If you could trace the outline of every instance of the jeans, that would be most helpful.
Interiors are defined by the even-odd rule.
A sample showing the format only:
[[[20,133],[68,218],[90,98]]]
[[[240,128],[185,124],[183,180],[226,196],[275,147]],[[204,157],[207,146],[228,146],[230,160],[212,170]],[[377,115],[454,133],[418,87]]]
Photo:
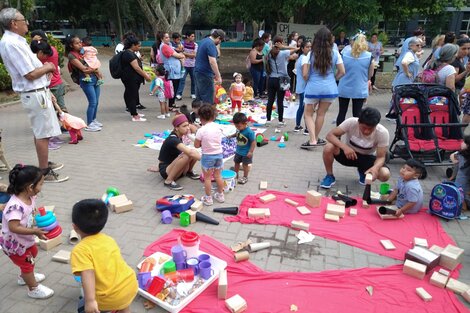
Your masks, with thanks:
[[[296,115],[296,126],[300,126],[302,117],[304,112],[304,93],[300,93],[299,95],[298,93],[299,105]]]
[[[283,113],[284,109],[283,102],[285,94],[285,91],[280,88],[279,78],[275,77],[269,77],[268,84],[268,99],[266,111],[267,115],[267,121],[271,121],[271,116],[274,100],[277,96],[277,104],[278,118],[279,122],[283,122]]]
[[[129,112],[132,116],[134,116],[138,115],[136,106],[138,105],[139,97],[139,91],[141,83],[140,81],[134,80],[123,80],[121,79],[123,83],[125,88],[124,95],[124,100],[127,108]]]
[[[203,101],[205,103],[214,104],[214,91],[215,93],[214,84],[214,79],[212,76],[196,72],[194,73],[196,92],[196,99],[199,100]]]
[[[263,87],[264,80],[263,77],[263,70],[260,71],[256,69],[252,67],[250,67],[250,73],[252,77],[253,81],[253,84],[254,96],[261,96],[264,88]]]
[[[173,85],[174,93],[173,98],[169,99],[169,108],[174,107],[174,106],[176,99],[177,92],[176,91],[178,90],[180,82],[180,79],[171,79],[171,81]]]
[[[185,73],[183,77],[184,78],[181,78],[178,89],[176,94],[180,96],[182,96],[184,91],[186,78],[188,74],[189,74],[191,81],[191,95],[194,95],[195,93],[194,71],[194,67],[185,67]]]
[[[339,97],[339,110],[338,115],[336,119],[336,125],[339,126],[345,119],[348,109],[350,98],[345,98]],[[362,109],[365,99],[352,99],[353,107],[353,117],[358,117]]]
[[[80,86],[85,94],[87,98],[88,102],[87,114],[87,125],[89,125],[92,121],[96,119],[98,108],[100,93],[100,86],[95,83],[97,83],[97,79],[96,75],[91,75],[91,82],[85,82],[80,78]]]

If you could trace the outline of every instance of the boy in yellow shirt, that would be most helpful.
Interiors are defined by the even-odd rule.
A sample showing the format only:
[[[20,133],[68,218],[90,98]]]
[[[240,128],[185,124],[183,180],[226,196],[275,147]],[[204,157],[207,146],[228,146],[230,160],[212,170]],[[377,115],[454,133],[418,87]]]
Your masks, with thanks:
[[[75,204],[72,211],[73,229],[83,238],[73,249],[71,255],[71,265],[73,274],[81,277],[85,303],[85,312],[101,313],[99,311],[112,311],[122,313],[129,313],[131,304],[137,293],[138,285],[134,271],[129,267],[122,257],[119,248],[114,239],[100,232],[107,222],[108,210],[104,202],[96,199],[85,199]]]

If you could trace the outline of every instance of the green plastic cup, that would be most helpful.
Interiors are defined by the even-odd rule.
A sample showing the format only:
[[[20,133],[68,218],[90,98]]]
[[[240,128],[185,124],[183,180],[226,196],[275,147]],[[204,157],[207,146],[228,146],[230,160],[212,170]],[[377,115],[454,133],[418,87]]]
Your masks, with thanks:
[[[163,273],[168,273],[177,271],[176,270],[176,266],[175,262],[171,261],[166,262],[163,266]]]
[[[184,227],[187,227],[190,223],[190,217],[189,213],[185,212],[181,212],[180,215],[180,225]]]
[[[379,191],[381,195],[385,195],[389,193],[390,187],[389,183],[382,183],[380,184],[380,188],[379,190],[381,191]]]

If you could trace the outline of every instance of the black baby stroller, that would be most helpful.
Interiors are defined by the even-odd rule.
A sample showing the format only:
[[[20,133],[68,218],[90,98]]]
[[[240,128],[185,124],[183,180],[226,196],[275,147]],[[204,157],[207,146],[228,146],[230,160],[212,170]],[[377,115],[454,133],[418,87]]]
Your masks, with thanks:
[[[393,105],[398,115],[396,122],[395,136],[390,147],[390,158],[401,158],[406,160],[412,158],[419,160],[426,165],[450,165],[450,154],[460,149],[463,138],[462,127],[467,125],[459,122],[460,109],[456,95],[452,90],[442,85],[426,84],[413,84],[396,86],[394,90]]]

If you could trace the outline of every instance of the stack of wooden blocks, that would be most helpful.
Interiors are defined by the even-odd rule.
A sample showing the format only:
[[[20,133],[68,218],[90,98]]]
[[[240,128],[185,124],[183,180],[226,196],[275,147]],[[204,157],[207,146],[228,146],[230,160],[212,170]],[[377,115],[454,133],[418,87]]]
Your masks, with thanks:
[[[113,212],[117,213],[121,213],[133,210],[133,204],[131,200],[130,201],[125,194],[123,194],[109,198],[108,205]]]

